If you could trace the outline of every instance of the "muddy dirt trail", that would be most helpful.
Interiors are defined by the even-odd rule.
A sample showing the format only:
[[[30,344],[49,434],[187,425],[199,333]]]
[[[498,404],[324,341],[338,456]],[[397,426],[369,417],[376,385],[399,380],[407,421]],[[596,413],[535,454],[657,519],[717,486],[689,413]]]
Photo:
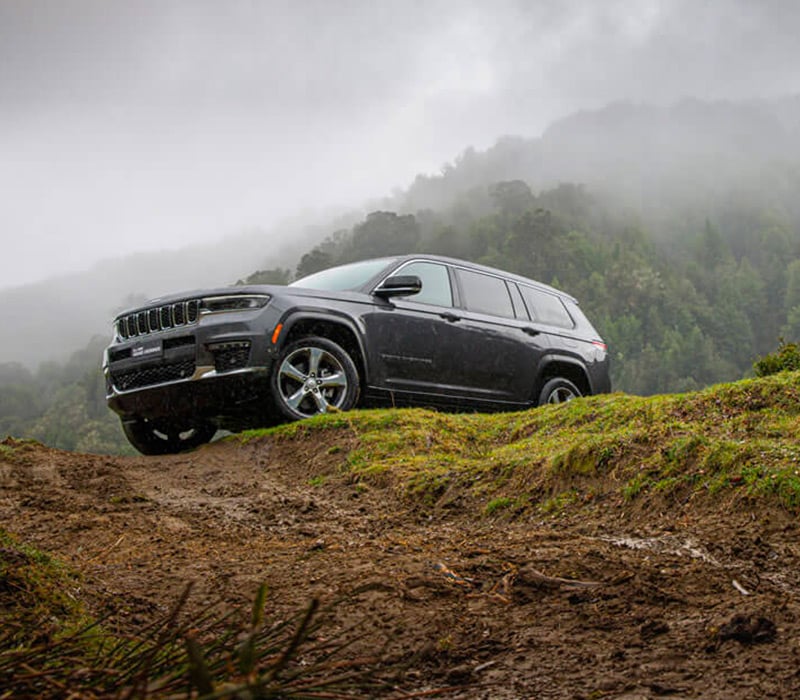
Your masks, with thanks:
[[[260,583],[268,584],[268,614],[277,618],[302,610],[314,596],[324,603],[359,589],[335,608],[333,626],[342,631],[355,625],[360,638],[347,654],[382,653],[382,676],[392,681],[385,698],[444,687],[447,698],[800,698],[800,548],[797,519],[781,511],[752,511],[724,504],[669,504],[644,510],[621,502],[588,504],[578,512],[514,519],[488,516],[463,493],[425,507],[396,495],[390,485],[353,483],[341,468],[348,449],[346,436],[318,437],[313,441],[259,439],[244,445],[218,442],[191,454],[162,458],[116,458],[60,452],[32,444],[16,445],[12,457],[0,451],[0,517],[5,528],[29,543],[61,558],[84,575],[84,594],[94,613],[108,616],[108,624],[130,631],[166,613],[190,581],[195,583],[189,605],[199,607],[222,597],[227,603],[249,605]]]

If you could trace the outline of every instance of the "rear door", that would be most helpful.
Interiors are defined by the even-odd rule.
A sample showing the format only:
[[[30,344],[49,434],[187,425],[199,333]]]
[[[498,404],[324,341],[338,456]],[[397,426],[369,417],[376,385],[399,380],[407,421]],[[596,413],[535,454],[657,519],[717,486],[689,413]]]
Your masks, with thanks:
[[[455,269],[461,308],[456,310],[460,316],[458,323],[463,341],[453,357],[459,385],[464,393],[486,400],[513,403],[527,403],[531,401],[539,363],[548,346],[547,335],[541,332],[529,318],[516,284],[496,275],[459,267]]]
[[[580,356],[581,352],[580,342],[582,342],[576,332],[576,323],[559,297],[544,290],[521,284],[520,289],[528,309],[535,320],[539,328],[550,336],[550,344],[568,355],[575,355]]]

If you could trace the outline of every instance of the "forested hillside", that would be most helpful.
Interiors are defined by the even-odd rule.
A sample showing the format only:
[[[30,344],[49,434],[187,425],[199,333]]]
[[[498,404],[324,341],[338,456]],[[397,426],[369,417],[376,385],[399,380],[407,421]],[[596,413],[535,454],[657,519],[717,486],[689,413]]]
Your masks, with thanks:
[[[351,227],[338,228],[302,255],[293,271],[265,253],[266,268],[255,272],[245,281],[281,283],[331,265],[369,257],[411,252],[434,252],[488,264],[547,282],[576,296],[610,347],[614,389],[637,394],[685,391],[749,374],[754,359],[773,350],[781,337],[794,341],[800,334],[800,139],[800,102],[795,99],[769,103],[709,104],[692,101],[667,109],[618,104],[594,113],[581,113],[555,125],[539,139],[505,138],[483,153],[469,149],[438,175],[418,177],[412,185]],[[96,339],[62,367],[51,363],[32,373],[17,364],[0,365],[0,432],[33,437],[58,447],[114,452],[123,444],[115,419],[104,407],[98,367],[103,340]]]
[[[800,261],[794,260],[800,247],[800,230],[770,211],[754,209],[749,212],[751,227],[742,241],[732,241],[727,232],[708,218],[696,231],[676,233],[673,239],[655,239],[637,217],[613,211],[582,186],[563,184],[535,195],[523,181],[495,182],[484,192],[475,191],[445,212],[422,212],[415,216],[376,211],[346,234],[337,234],[302,257],[297,272],[299,276],[330,265],[375,255],[412,251],[434,252],[481,262],[537,279],[575,294],[612,349],[614,388],[631,393],[644,394],[689,390],[746,374],[755,358],[774,349],[779,337],[795,338],[800,327]]]

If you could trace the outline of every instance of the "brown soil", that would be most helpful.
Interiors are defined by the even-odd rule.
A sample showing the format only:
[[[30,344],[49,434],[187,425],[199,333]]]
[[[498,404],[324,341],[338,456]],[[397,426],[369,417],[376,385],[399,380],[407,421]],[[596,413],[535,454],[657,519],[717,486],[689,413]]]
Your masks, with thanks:
[[[314,596],[326,602],[368,585],[336,607],[332,626],[342,629],[356,624],[364,636],[346,654],[382,653],[381,676],[395,680],[386,697],[439,688],[447,698],[800,698],[800,545],[796,518],[785,513],[680,504],[638,510],[621,502],[592,504],[568,515],[519,519],[486,516],[467,495],[448,493],[440,504],[425,508],[399,497],[390,486],[354,484],[339,470],[347,450],[346,437],[317,438],[317,442],[257,440],[245,445],[218,442],[192,454],[160,458],[120,458],[65,453],[26,443],[0,459],[0,522],[23,540],[61,558],[85,575],[85,596],[95,614],[109,615],[108,624],[131,630],[166,613],[190,581],[196,582],[189,605],[201,606],[222,597],[227,603],[249,605],[260,582],[268,585],[267,611],[275,620],[303,609]],[[314,476],[337,474],[320,485]]]

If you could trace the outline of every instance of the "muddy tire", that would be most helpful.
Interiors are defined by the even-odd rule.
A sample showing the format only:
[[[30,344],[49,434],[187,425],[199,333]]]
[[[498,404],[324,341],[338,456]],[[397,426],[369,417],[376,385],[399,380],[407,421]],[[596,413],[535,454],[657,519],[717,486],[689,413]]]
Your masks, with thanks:
[[[167,427],[157,425],[144,419],[122,421],[123,431],[131,445],[141,453],[145,455],[163,455],[183,452],[194,449],[210,441],[214,436],[217,430],[216,426],[208,422],[201,422],[181,429],[176,426]]]
[[[558,404],[567,402],[582,396],[580,391],[572,382],[563,378],[558,377],[550,379],[546,382],[540,393],[537,405],[541,406],[547,404]]]
[[[271,389],[275,406],[282,415],[291,420],[298,420],[326,412],[349,410],[356,405],[360,391],[359,375],[353,360],[345,350],[333,341],[319,337],[306,337],[292,343],[285,348],[276,361],[271,379]]]

